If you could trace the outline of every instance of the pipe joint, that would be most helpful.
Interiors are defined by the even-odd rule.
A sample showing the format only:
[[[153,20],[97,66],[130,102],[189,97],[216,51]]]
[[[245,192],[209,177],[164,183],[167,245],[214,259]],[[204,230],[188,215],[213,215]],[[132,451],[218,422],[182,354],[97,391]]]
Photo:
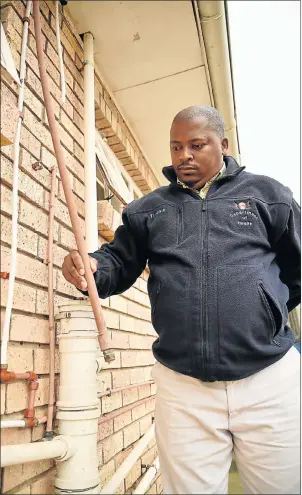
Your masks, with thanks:
[[[34,390],[36,391],[39,387],[39,383],[37,381],[33,381],[29,379],[29,383],[28,386],[29,390]]]
[[[24,23],[27,22],[28,24],[29,26],[31,22],[31,19],[29,17],[25,16],[22,18],[22,22]]]
[[[34,419],[33,418],[35,417],[35,412],[34,408],[27,408],[24,412],[24,418]]]
[[[1,272],[0,277],[1,279],[5,279],[5,280],[9,279],[9,272]]]
[[[57,458],[55,459],[59,462],[64,461],[68,459],[72,456],[73,456],[76,451],[76,446],[74,441],[70,436],[60,435],[55,437],[54,437],[52,441],[55,442],[59,441],[65,445],[65,450],[64,454]]]
[[[115,360],[115,355],[113,349],[107,349],[102,351],[104,356],[105,362],[109,363]]]
[[[37,427],[39,424],[39,422],[37,418],[33,417],[26,417],[24,416],[25,427],[32,428]]]
[[[0,371],[0,381],[2,384],[5,383],[11,383],[15,381],[16,381],[16,373],[15,373],[6,369],[2,368]]]

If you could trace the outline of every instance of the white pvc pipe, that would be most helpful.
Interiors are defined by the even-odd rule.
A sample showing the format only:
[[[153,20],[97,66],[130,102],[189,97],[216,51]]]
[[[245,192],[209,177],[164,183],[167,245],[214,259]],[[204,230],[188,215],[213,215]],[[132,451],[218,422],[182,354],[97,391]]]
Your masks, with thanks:
[[[1,421],[0,424],[0,428],[3,429],[16,427],[17,428],[21,428],[26,426],[25,420],[8,420],[4,421]]]
[[[96,169],[95,138],[95,113],[94,90],[94,62],[93,35],[89,32],[84,34],[84,166],[85,188],[85,235],[88,252],[93,252],[98,249],[98,232],[97,209],[97,193],[96,182],[97,184]]]
[[[13,303],[14,289],[14,285],[16,273],[17,247],[18,237],[18,192],[19,170],[19,162],[20,142],[22,123],[22,117],[24,98],[25,79],[26,69],[26,58],[28,34],[28,27],[29,23],[25,20],[23,24],[23,31],[21,52],[20,73],[20,80],[21,84],[18,99],[18,110],[20,113],[15,134],[13,149],[13,165],[12,198],[12,225],[11,248],[10,270],[8,286],[8,291],[6,309],[3,327],[3,333],[1,347],[1,365],[7,365],[7,350],[9,338],[9,332],[11,317]],[[29,18],[31,13],[32,1],[28,0],[26,6],[25,16]]]
[[[76,448],[75,454],[67,461],[58,463],[55,481],[55,494],[80,493],[98,494],[100,489],[99,482],[97,439],[98,429],[98,421],[100,414],[100,404],[97,395],[97,378],[95,366],[97,347],[97,332],[92,309],[88,301],[72,301],[59,307],[57,331],[58,335],[60,359],[60,376],[59,399],[57,403],[57,418],[59,422],[59,433],[72,439]]]
[[[229,140],[229,151],[238,161],[239,155],[237,133],[235,115],[234,98],[232,82],[231,65],[229,51],[229,44],[226,21],[225,8],[223,0],[198,0],[198,6],[201,17],[201,24],[209,70],[212,86],[215,106],[223,116],[226,128],[226,136]]]
[[[145,494],[151,485],[154,478],[157,474],[159,470],[159,457],[157,457],[149,468],[136,488],[132,493],[134,495],[140,495]]]
[[[62,48],[60,36],[59,15],[59,1],[55,1],[55,22],[56,30],[57,50],[59,58],[60,81],[61,87],[61,99],[62,105],[64,105],[66,100],[66,89],[65,76],[63,59],[62,54]]]
[[[42,441],[26,444],[11,445],[1,446],[1,468],[5,467],[30,462],[34,462],[47,459],[64,458],[65,456],[72,455],[73,450],[69,448],[69,440],[67,437],[59,436],[51,441]]]
[[[122,481],[123,481],[137,460],[141,455],[154,436],[154,423],[152,425],[145,434],[138,442],[132,451],[122,464],[119,467],[111,479],[103,488],[100,493],[102,495],[111,494],[115,494]]]

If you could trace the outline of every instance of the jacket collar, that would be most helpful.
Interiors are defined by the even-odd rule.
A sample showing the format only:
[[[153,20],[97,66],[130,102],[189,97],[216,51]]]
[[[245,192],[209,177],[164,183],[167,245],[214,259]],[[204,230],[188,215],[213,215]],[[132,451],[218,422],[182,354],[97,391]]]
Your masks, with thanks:
[[[221,179],[221,180],[225,178],[232,177],[240,173],[246,167],[240,167],[236,160],[231,156],[224,156],[223,160],[226,166],[226,171]],[[175,185],[177,185],[177,176],[172,166],[167,166],[162,169],[162,171],[163,175],[167,178],[169,182]]]

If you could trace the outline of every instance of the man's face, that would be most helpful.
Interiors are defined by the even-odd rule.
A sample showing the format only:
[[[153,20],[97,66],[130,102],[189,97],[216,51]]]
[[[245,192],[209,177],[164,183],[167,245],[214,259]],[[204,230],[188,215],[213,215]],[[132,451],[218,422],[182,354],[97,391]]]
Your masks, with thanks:
[[[227,153],[228,142],[225,137],[222,141],[217,134],[208,127],[206,120],[202,117],[195,117],[191,119],[177,119],[173,122],[170,133],[170,145],[172,164],[179,180],[185,183],[191,187],[195,186],[201,187],[219,171],[222,165],[222,155]]]

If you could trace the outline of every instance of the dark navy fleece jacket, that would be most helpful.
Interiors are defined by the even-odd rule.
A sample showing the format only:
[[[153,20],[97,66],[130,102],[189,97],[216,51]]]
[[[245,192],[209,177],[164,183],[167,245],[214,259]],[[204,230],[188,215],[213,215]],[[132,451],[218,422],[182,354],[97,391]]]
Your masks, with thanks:
[[[178,372],[206,381],[235,380],[246,377],[272,364],[283,356],[294,343],[294,335],[288,324],[288,312],[300,303],[300,208],[294,200],[290,190],[271,178],[246,172],[232,157],[225,157],[226,173],[212,184],[205,200],[193,191],[179,186],[172,167],[164,167],[163,172],[170,182],[169,186],[160,187],[146,196],[129,204],[123,213],[123,225],[117,229],[114,240],[91,255],[99,261],[95,278],[100,298],[121,293],[129,288],[143,271],[147,263],[150,269],[148,288],[151,304],[152,323],[159,337],[152,346],[155,358],[166,366]]]

